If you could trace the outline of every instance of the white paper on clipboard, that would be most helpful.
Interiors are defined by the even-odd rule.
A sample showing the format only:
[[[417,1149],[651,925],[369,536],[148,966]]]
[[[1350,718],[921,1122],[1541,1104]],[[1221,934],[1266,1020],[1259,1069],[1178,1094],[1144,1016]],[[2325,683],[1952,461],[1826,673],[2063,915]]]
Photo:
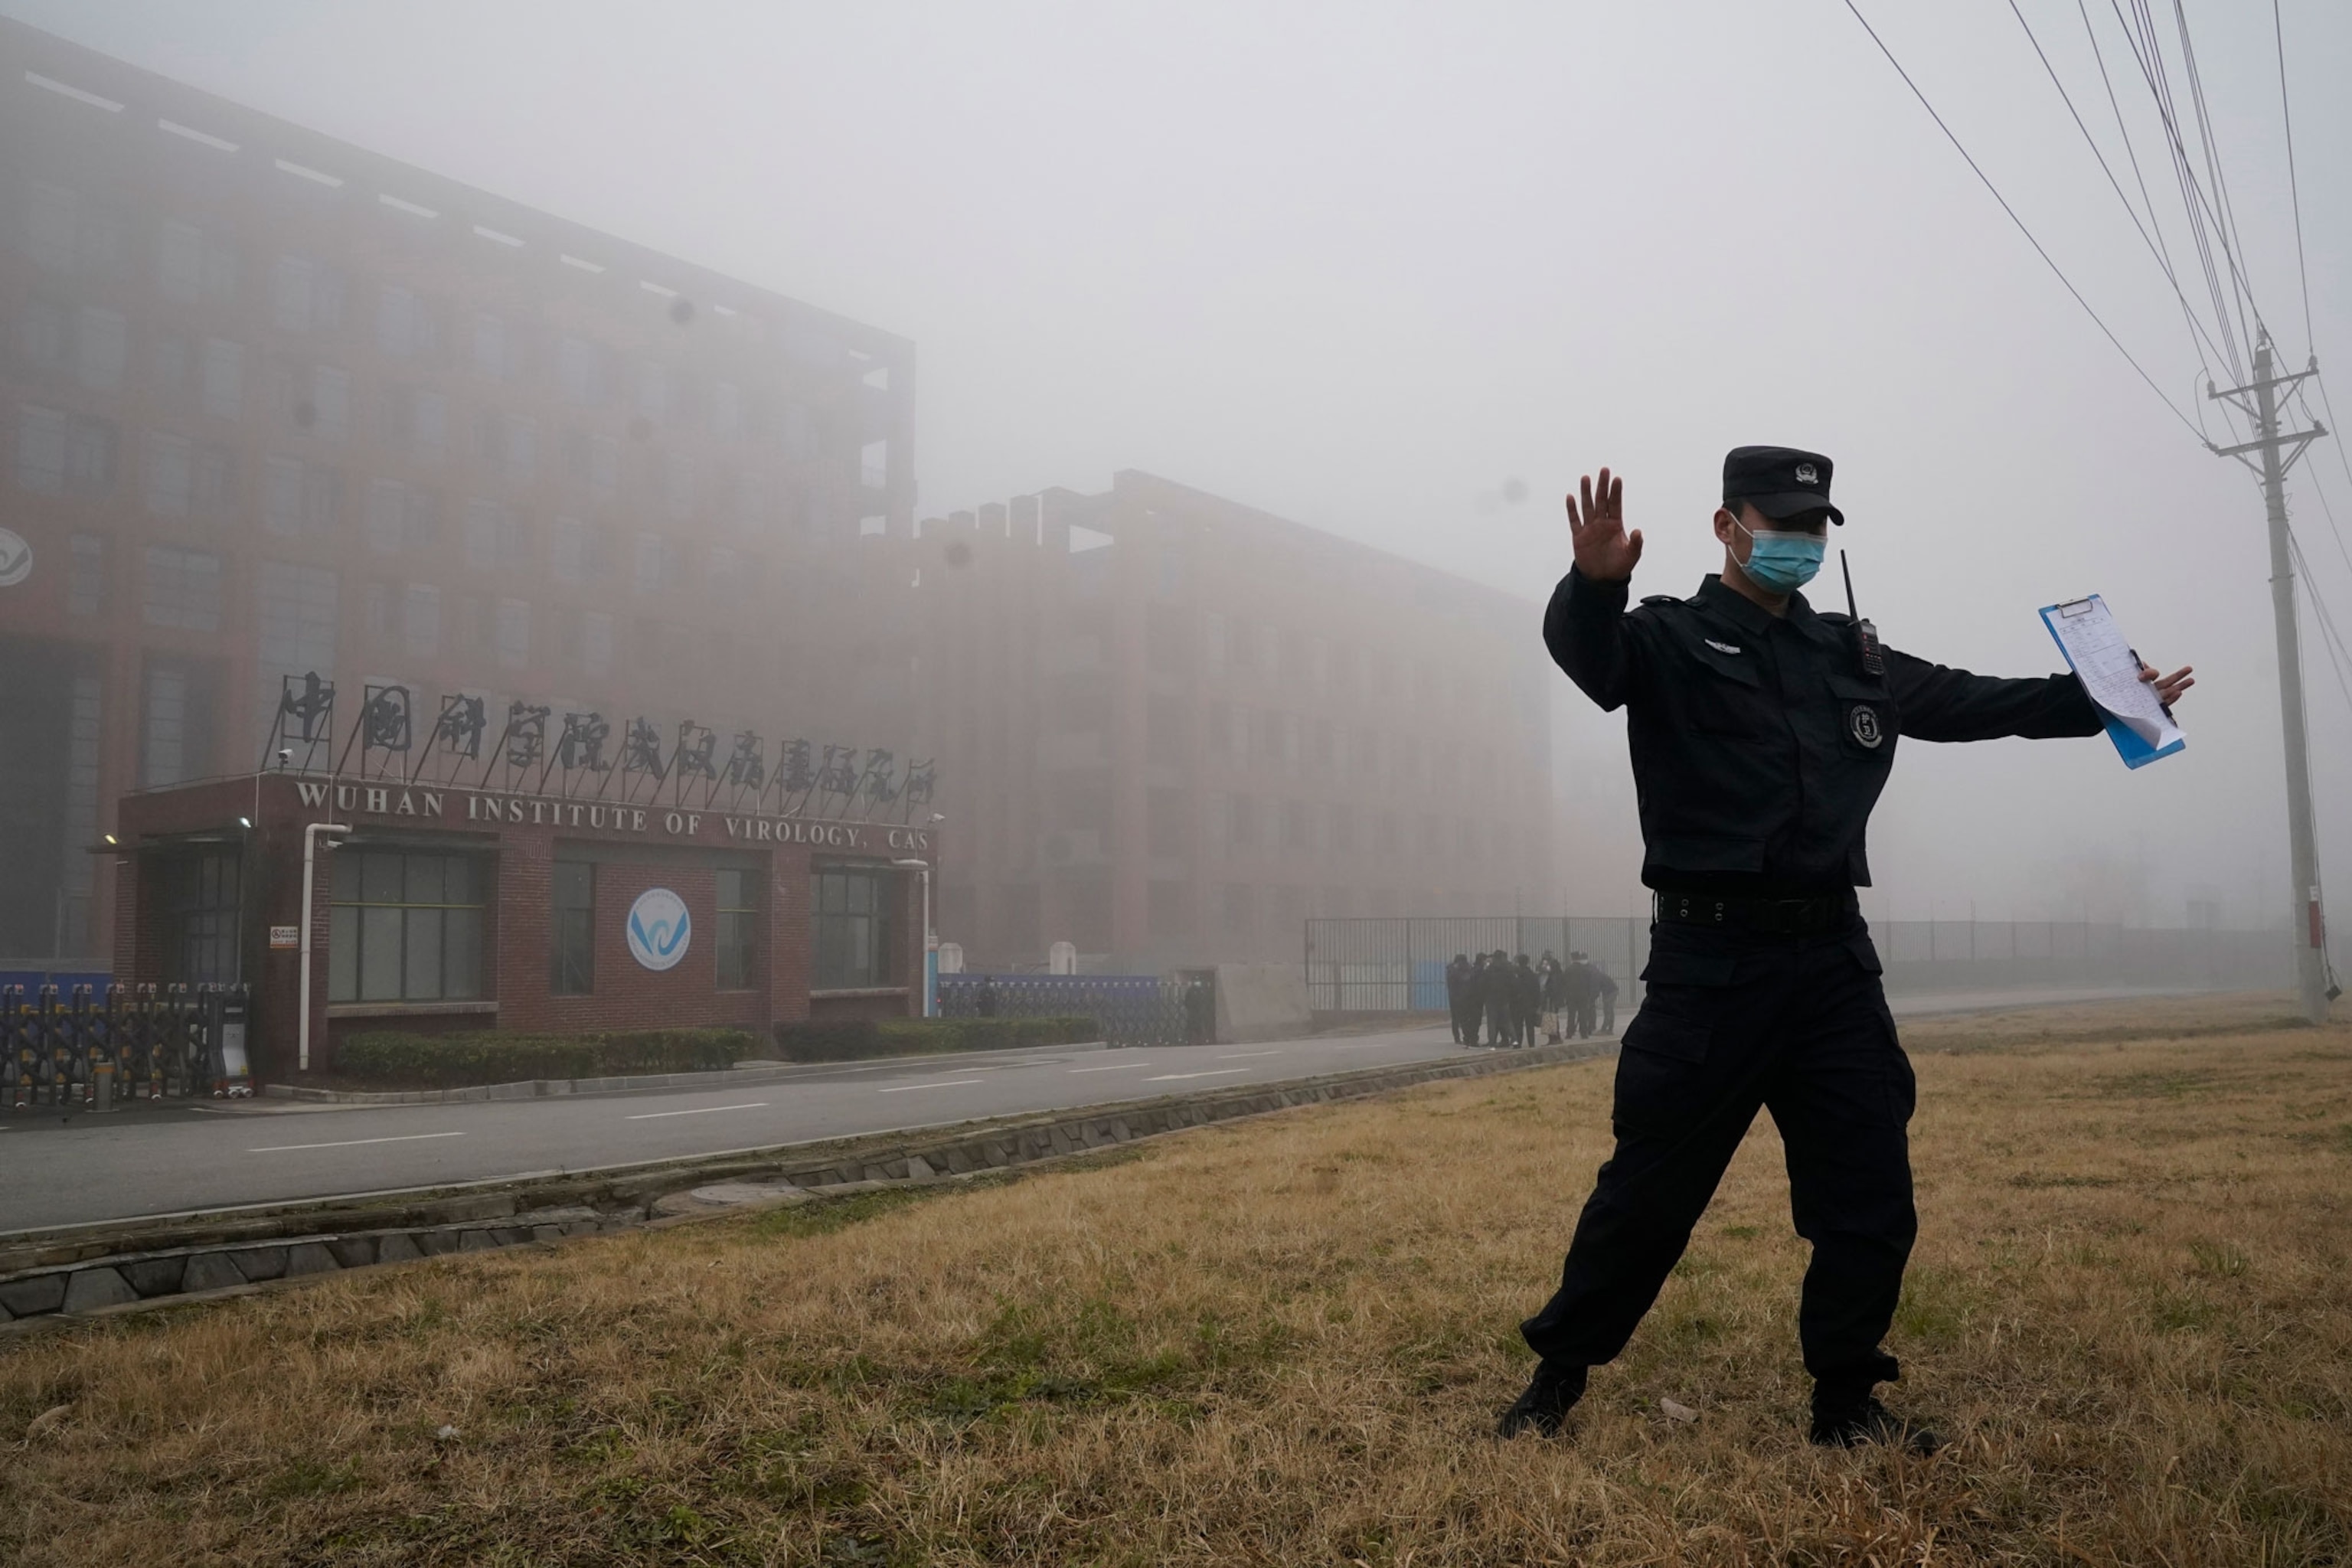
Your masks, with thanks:
[[[2095,595],[2047,607],[2042,613],[2045,621],[2094,702],[2138,738],[2151,753],[2162,753],[2185,742],[2181,731],[2159,700],[2151,683],[2140,679],[2141,662],[2114,620],[2102,597]]]

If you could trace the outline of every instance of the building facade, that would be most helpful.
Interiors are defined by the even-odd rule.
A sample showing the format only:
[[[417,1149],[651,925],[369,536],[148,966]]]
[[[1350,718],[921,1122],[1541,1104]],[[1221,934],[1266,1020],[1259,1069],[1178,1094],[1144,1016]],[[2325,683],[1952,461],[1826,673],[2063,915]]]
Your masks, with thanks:
[[[540,792],[528,775],[485,786],[464,770],[455,783],[277,772],[142,792],[125,798],[106,858],[114,868],[115,974],[124,984],[249,985],[251,1068],[270,1079],[334,1071],[338,1043],[351,1031],[485,1029],[572,1033],[677,1027],[740,1027],[763,1039],[776,1023],[919,1014],[925,994],[922,892],[938,840],[929,824],[834,817],[751,789],[650,786],[594,796]]]
[[[118,826],[117,798],[258,767],[289,679],[317,672],[343,690],[347,715],[370,686],[474,693],[495,717],[519,698],[553,710],[648,715],[665,735],[683,722],[866,747],[910,735],[915,715],[894,533],[910,527],[913,351],[905,340],[325,137],[0,19],[0,967],[103,965],[117,919],[90,847]]]
[[[912,544],[925,747],[940,760],[940,802],[955,826],[943,868],[939,930],[978,966],[1035,966],[1057,940],[1113,968],[1154,970],[1224,962],[1298,962],[1308,916],[1505,914],[1543,902],[1550,887],[1550,750],[1537,605],[1176,483],[1128,470],[1097,496],[1057,489],[923,522]]]

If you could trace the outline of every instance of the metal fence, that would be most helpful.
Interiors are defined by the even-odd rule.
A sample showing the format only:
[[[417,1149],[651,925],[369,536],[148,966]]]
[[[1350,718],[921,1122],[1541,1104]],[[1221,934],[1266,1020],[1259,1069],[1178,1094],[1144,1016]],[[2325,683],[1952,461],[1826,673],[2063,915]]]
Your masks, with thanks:
[[[1204,1043],[1214,1032],[1214,988],[1208,980],[1193,978],[1166,979],[1154,975],[1069,975],[1021,973],[959,973],[939,976],[939,1008],[942,1016],[1087,1016],[1096,1020],[1108,1042],[1119,1046]]]
[[[1890,989],[1904,992],[2086,987],[2183,990],[2287,989],[2294,981],[2294,937],[2287,931],[2139,928],[2090,921],[1891,921],[1868,926]],[[1443,1013],[1446,1008],[1444,969],[1454,954],[1503,952],[1559,957],[1579,950],[1619,983],[1621,1005],[1636,1006],[1650,939],[1647,919],[1620,917],[1413,917],[1376,919],[1318,919],[1306,921],[1306,976],[1310,1008],[1329,1013]]]
[[[1621,1005],[1630,1008],[1639,1001],[1638,973],[1648,954],[1648,922],[1622,917],[1412,917],[1311,920],[1306,922],[1306,969],[1309,1009],[1319,1013],[1444,1013],[1447,1006],[1444,970],[1453,956],[1500,951],[1538,958],[1547,952],[1565,963],[1570,952],[1580,952],[1618,984]]]
[[[0,1101],[14,1110],[66,1105],[105,1110],[126,1100],[243,1097],[253,1092],[245,1043],[251,995],[245,986],[106,985],[102,993],[86,982],[63,991],[56,984],[0,986]]]

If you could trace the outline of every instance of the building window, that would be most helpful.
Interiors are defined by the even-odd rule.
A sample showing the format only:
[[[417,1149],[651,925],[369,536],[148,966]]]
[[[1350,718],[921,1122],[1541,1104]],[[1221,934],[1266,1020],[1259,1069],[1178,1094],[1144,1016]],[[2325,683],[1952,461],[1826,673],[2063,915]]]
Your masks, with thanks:
[[[94,306],[82,306],[78,312],[75,335],[76,373],[82,384],[94,390],[111,391],[119,389],[127,356],[127,321],[120,312]]]
[[[812,878],[814,953],[814,990],[875,989],[890,984],[887,873],[877,871],[838,869],[816,872]]]
[[[466,1000],[481,996],[484,900],[489,879],[485,862],[477,857],[347,848],[333,857],[331,900],[330,1002]]]
[[[101,536],[78,532],[71,537],[68,595],[68,614],[79,616],[95,616],[104,611],[106,601],[105,541]]]
[[[550,988],[556,994],[579,995],[592,993],[593,973],[593,867],[588,862],[558,860],[554,865]]]
[[[440,603],[439,590],[436,585],[410,583],[405,589],[403,622],[403,648],[407,657],[421,660],[433,658],[437,655],[439,643]]]
[[[194,486],[194,445],[188,437],[155,432],[149,436],[147,510],[159,517],[186,517],[192,509]]]
[[[238,978],[236,923],[239,900],[239,858],[234,850],[220,850],[180,857],[165,861],[159,869],[163,884],[160,901],[164,925],[163,963],[165,982],[184,984],[230,984]]]
[[[219,516],[234,509],[237,500],[237,455],[235,449],[219,443],[206,442],[198,449],[195,479],[196,504],[205,516]]]
[[[583,615],[580,631],[580,658],[583,674],[593,678],[603,678],[610,673],[614,647],[614,625],[610,614],[590,611]]]
[[[236,421],[241,411],[243,350],[239,343],[217,339],[206,339],[203,353],[200,403],[205,414],[226,420]]]
[[[497,603],[495,623],[496,653],[500,666],[509,669],[521,669],[529,664],[530,655],[530,605],[525,601],[503,598]]]
[[[717,988],[723,990],[751,989],[756,971],[754,956],[758,920],[757,898],[760,872],[722,868],[717,871]]]
[[[212,633],[219,629],[221,597],[221,560],[217,555],[152,545],[145,550],[145,587],[142,616],[147,625]]]

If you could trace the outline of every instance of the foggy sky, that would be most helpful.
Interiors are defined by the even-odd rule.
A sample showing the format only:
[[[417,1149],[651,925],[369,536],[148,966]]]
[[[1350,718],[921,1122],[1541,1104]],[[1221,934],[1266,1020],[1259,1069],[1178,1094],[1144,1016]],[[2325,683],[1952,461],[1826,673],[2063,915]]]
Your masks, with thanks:
[[[2104,741],[1906,747],[1874,828],[1872,915],[2117,916],[2177,924],[2185,897],[2221,898],[2232,922],[2282,921],[2287,907],[2278,710],[2262,507],[2250,475],[2198,447],[2050,276],[1837,0],[1559,6],[354,4],[0,0],[0,10],[192,84],[911,337],[918,347],[919,516],[1137,467],[1469,575],[1528,599],[1524,657],[1541,661],[1537,607],[1570,560],[1559,496],[1604,461],[1627,476],[1627,513],[1650,541],[1635,592],[1688,594],[1720,556],[1707,529],[1723,449],[1758,440],[1829,452],[1863,607],[1895,647],[1990,673],[2040,674],[2060,665],[2035,607],[2096,590],[2151,658],[2199,666],[2185,754],[2131,774]],[[2005,6],[1867,0],[1863,8],[2053,256],[2178,405],[2203,405],[2179,310]],[[2195,0],[2189,9],[2256,290],[2290,366],[2305,356],[2268,5]],[[2352,6],[2284,4],[2315,345],[2352,417],[2352,103],[2336,88],[2352,58]],[[1558,777],[1572,887],[1527,900],[1599,914],[1633,909],[1638,855],[1622,731],[1560,681]],[[2352,899],[2352,705],[2305,627],[2322,849]],[[2352,578],[2312,485],[2352,531],[2352,491],[2333,441],[2314,447],[2290,493],[2320,591],[2352,634]],[[2093,127],[2120,153],[2074,5],[2022,5]],[[2160,207],[2183,239],[2137,80],[2116,79]],[[1531,489],[1516,507],[1493,498],[1514,477]]]

